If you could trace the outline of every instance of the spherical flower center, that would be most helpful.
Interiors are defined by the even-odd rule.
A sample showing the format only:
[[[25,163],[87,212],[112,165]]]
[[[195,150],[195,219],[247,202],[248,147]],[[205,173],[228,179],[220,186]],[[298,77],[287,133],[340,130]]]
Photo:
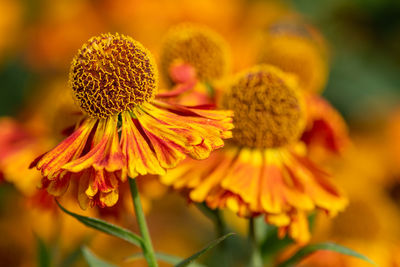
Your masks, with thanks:
[[[265,65],[256,67],[238,75],[231,85],[228,91],[223,97],[221,103],[223,107],[234,111],[234,119],[233,140],[240,145],[252,148],[270,148],[283,146],[298,140],[304,129],[305,125],[305,112],[303,100],[300,95],[291,77],[272,66]]]
[[[157,72],[153,58],[150,52],[138,42],[127,36],[116,34],[103,34],[99,36],[93,37],[87,42],[83,46],[73,60],[70,72],[70,84],[72,88],[75,99],[80,108],[92,117],[105,118],[133,108],[137,105],[150,101],[154,96],[157,90]]]
[[[205,27],[188,24],[182,24],[170,30],[165,38],[165,39],[161,53],[161,66],[164,73],[168,80],[169,71],[173,64],[189,64],[194,67],[198,78],[202,81],[209,81],[221,78],[223,76],[228,72],[229,66],[229,60],[227,44],[225,42],[218,34]]]

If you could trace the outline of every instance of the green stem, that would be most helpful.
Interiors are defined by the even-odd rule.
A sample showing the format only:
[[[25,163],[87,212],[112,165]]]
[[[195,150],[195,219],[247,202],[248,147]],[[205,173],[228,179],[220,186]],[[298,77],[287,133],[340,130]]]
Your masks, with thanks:
[[[154,251],[151,240],[146,221],[142,207],[139,194],[138,189],[136,182],[136,179],[128,178],[135,211],[136,215],[136,219],[140,230],[143,241],[142,247],[143,253],[148,263],[149,267],[156,267],[158,266]]]
[[[257,241],[256,236],[255,222],[254,218],[250,218],[249,221],[249,233],[248,231],[249,240],[251,243],[252,248],[252,252],[250,262],[250,267],[262,267],[263,265],[263,260],[261,254],[260,247]]]
[[[204,203],[200,203],[195,206],[202,212],[202,213],[212,221],[215,227],[216,234],[216,238],[218,238],[226,234],[227,234],[228,231],[225,223],[220,212],[220,210],[213,210],[208,207]]]

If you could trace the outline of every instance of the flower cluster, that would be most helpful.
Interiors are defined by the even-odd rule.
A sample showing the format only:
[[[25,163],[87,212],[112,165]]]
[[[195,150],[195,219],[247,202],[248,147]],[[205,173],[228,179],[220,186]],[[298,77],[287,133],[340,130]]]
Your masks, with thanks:
[[[95,205],[102,207],[109,207],[115,205],[119,197],[119,185],[129,177],[134,178],[139,175],[152,174],[163,175],[166,169],[174,167],[188,155],[196,159],[203,159],[208,157],[211,151],[223,146],[223,139],[231,137],[232,121],[232,112],[211,110],[198,107],[188,107],[170,103],[157,99],[158,77],[152,54],[139,43],[131,38],[123,35],[104,34],[92,38],[81,48],[72,63],[70,74],[70,83],[76,102],[85,114],[76,125],[76,130],[56,147],[39,158],[33,163],[43,174],[42,185],[52,195],[59,196],[65,193],[71,180],[78,183],[78,199],[82,208]]]

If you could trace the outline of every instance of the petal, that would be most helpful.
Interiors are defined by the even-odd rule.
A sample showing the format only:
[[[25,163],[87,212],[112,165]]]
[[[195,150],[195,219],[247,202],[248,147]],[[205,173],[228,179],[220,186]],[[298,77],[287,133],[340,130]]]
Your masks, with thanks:
[[[255,211],[260,211],[260,184],[262,165],[262,155],[259,150],[255,150],[244,148],[242,148],[239,153],[237,157],[227,173],[225,178],[222,182],[222,186],[223,188],[241,196],[244,201],[249,204],[251,208]]]
[[[328,151],[338,154],[342,153],[344,149],[348,146],[350,142],[348,134],[348,129],[346,124],[339,112],[320,96],[315,94],[306,94],[307,107],[308,123],[307,128],[303,135],[302,139],[306,144],[312,148],[321,147]]]
[[[62,177],[57,177],[57,179],[51,180],[47,186],[47,189],[48,193],[52,195],[57,197],[63,195],[66,191],[69,185],[70,179],[70,175],[68,172],[67,174],[60,176]]]
[[[144,175],[148,173],[153,174],[159,174],[161,175],[165,173],[165,170],[161,167],[159,162],[155,154],[145,139],[138,130],[134,124],[132,120],[131,115],[127,112],[121,113],[122,119],[121,144],[123,154],[126,158],[126,162],[127,166],[128,174],[131,178],[135,177],[139,174]]]
[[[42,175],[51,178],[57,175],[60,170],[62,166],[81,153],[85,146],[88,138],[92,129],[96,123],[97,120],[91,119],[86,119],[83,123],[74,133],[62,142],[56,147],[43,156],[37,165],[37,168],[42,171]]]
[[[83,156],[71,161],[63,166],[63,169],[73,172],[79,172],[83,170],[92,167],[96,163],[101,163],[105,155],[107,145],[112,136],[113,131],[112,126],[114,126],[113,122],[116,120],[104,120],[100,120],[95,133],[93,144],[93,146],[88,153]],[[112,123],[106,123],[109,121]],[[100,139],[98,143],[96,141]],[[101,139],[98,137],[102,136]],[[111,127],[106,127],[110,125]]]
[[[99,201],[105,206],[107,207],[111,207],[115,205],[118,201],[119,195],[118,189],[116,189],[109,192],[101,192],[99,197]]]

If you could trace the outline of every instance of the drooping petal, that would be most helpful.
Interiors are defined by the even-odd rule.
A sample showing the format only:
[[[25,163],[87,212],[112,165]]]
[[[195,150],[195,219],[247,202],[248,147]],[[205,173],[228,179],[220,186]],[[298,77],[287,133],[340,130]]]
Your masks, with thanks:
[[[173,131],[175,135],[181,136],[185,138],[186,147],[183,147],[185,153],[187,153],[195,159],[204,159],[209,157],[211,151],[223,146],[223,139],[232,137],[231,129],[233,128],[232,119],[232,113],[228,111],[216,111],[183,107],[185,106],[174,105],[158,101],[156,105],[147,105],[142,108],[145,112],[167,128]],[[169,109],[168,111],[157,107],[158,106]],[[177,113],[170,112],[172,111]]]
[[[105,169],[110,172],[123,169],[125,165],[125,160],[119,145],[119,139],[117,129],[118,116],[114,116],[106,120],[100,120],[96,130],[92,149],[85,155],[64,165],[62,168],[72,172],[79,172],[92,166],[96,169],[99,170]],[[100,139],[98,143],[96,143],[96,139]]]
[[[132,178],[137,176],[139,174],[144,175],[148,173],[153,174],[164,174],[165,170],[160,166],[159,162],[154,153],[145,139],[138,130],[134,124],[130,115],[127,111],[121,114],[122,119],[121,142],[122,152],[126,159],[128,174]]]
[[[206,202],[209,207],[215,209],[228,208],[240,216],[251,217],[261,214],[265,215],[268,222],[278,226],[281,236],[288,234],[297,241],[301,243],[308,241],[310,236],[307,219],[308,214],[312,211],[318,209],[325,211],[330,215],[334,215],[346,206],[347,200],[343,195],[329,180],[329,176],[318,168],[305,157],[306,153],[302,142],[288,147],[261,149],[252,149],[230,145],[222,150],[217,151],[209,158],[203,161],[200,167],[194,164],[194,160],[186,160],[174,170],[168,172],[161,180],[165,184],[169,185],[183,193],[192,201],[199,202]]]
[[[80,155],[86,144],[86,142],[91,132],[97,121],[93,119],[86,119],[78,129],[66,139],[53,149],[44,155],[37,164],[37,169],[41,170],[43,176],[47,177],[49,179],[53,178],[59,174],[62,166],[67,163],[72,159]]]

